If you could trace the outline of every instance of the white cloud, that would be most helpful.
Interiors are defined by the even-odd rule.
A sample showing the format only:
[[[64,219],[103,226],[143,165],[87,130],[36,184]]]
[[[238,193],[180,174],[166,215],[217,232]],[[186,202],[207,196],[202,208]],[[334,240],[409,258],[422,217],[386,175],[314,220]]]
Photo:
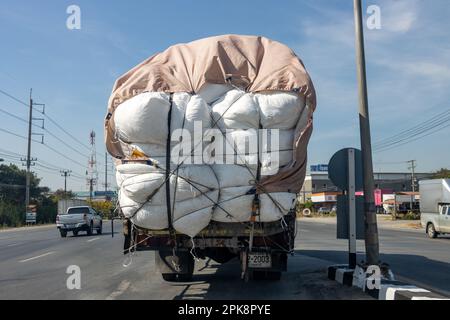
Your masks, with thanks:
[[[417,0],[398,0],[394,1],[391,0],[387,1],[381,1],[380,4],[382,16],[382,28],[386,28],[387,32],[398,33],[405,33],[411,31],[415,25],[417,21],[419,13]]]

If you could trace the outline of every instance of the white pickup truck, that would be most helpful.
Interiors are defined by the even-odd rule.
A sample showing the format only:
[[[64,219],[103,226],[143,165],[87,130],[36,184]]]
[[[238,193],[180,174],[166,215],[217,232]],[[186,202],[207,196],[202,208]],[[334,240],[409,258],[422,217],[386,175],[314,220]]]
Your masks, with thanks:
[[[78,235],[79,231],[86,231],[88,235],[92,235],[95,228],[97,234],[102,234],[102,219],[100,215],[92,208],[88,206],[77,206],[75,207],[69,207],[65,213],[59,213],[56,217],[56,223],[62,237],[67,237],[67,232],[72,231],[74,236]]]
[[[425,229],[427,233],[430,238],[436,238],[440,234],[450,233],[450,205],[440,205],[440,213],[421,213],[421,225]]]
[[[435,238],[440,234],[450,233],[450,179],[435,179],[431,180],[424,180],[419,182],[420,188],[420,198],[421,220],[421,224],[430,238]]]

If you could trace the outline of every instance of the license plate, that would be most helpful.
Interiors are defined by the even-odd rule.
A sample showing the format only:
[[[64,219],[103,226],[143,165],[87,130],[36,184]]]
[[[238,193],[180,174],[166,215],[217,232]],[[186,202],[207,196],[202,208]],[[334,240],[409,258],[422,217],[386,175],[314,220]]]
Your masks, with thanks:
[[[248,267],[253,268],[271,268],[272,264],[271,263],[271,255],[266,253],[249,253],[248,258]]]
[[[67,224],[66,227],[69,228],[73,228],[77,225],[73,224]]]

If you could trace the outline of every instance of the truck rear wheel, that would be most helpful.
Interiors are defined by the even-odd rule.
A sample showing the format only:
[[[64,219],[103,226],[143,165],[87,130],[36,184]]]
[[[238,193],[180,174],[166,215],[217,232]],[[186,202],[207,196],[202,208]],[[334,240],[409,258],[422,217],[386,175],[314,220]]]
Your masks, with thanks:
[[[60,234],[62,238],[63,236],[63,238],[67,236],[67,231],[63,230],[60,230]]]
[[[176,252],[176,256],[173,256],[172,250],[160,250],[155,253],[155,262],[159,269],[164,280],[171,282],[182,282],[189,281],[192,279],[195,263],[193,256],[187,251],[182,251]]]
[[[100,225],[98,229],[96,231],[98,235],[101,235],[102,233],[102,223],[100,223]]]
[[[93,234],[93,223],[91,222],[88,230],[87,231],[87,235],[90,236]]]
[[[436,238],[438,234],[436,231],[434,226],[433,223],[429,223],[427,226],[427,233],[430,238]]]

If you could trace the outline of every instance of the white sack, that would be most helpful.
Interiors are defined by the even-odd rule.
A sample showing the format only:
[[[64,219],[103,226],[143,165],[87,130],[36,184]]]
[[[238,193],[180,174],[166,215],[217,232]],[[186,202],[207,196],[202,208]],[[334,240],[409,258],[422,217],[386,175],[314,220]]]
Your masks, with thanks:
[[[259,108],[254,98],[253,94],[244,92],[244,91],[233,89],[228,92],[216,102],[212,106],[213,116],[214,122],[218,123],[210,126],[214,128],[216,127],[222,129],[249,129],[253,128],[255,129],[259,128]]]
[[[289,210],[294,207],[294,202],[296,198],[296,194],[284,192],[279,192],[277,193],[269,193],[270,197],[267,195],[268,194],[261,194],[259,198],[260,198],[260,217],[258,221],[265,222],[272,222],[281,219],[284,215],[288,214]],[[277,202],[278,206],[269,198],[271,197]]]
[[[233,89],[234,88],[230,85],[226,84],[206,84],[199,90],[198,95],[202,97],[206,102],[206,103],[211,104],[220,98],[227,92]]]
[[[169,95],[165,93],[155,92],[145,92],[127,100],[119,105],[115,111],[114,117],[116,132],[121,140],[128,142],[136,142],[164,144],[167,138],[168,131],[167,122],[168,112],[170,104],[169,101]]]
[[[221,190],[223,188],[235,187],[240,186],[250,186],[252,181],[256,179],[256,168],[248,168],[244,166],[240,165],[216,164],[211,166],[216,174]]]
[[[214,210],[212,219],[219,222],[241,222],[248,221],[251,215],[252,202],[254,197],[253,193],[249,195],[245,194],[253,187],[231,187],[229,188],[222,188],[220,192],[219,201],[219,205]]]
[[[185,216],[184,216],[173,222],[173,225],[176,230],[181,233],[193,237],[206,227],[207,227],[210,222],[212,214],[212,207],[208,207],[191,213]]]
[[[235,89],[228,85],[217,85],[211,84],[203,87],[197,95],[186,93],[173,93],[171,133],[183,127],[190,131],[191,141],[183,139],[184,152],[190,153],[195,145],[193,133],[195,121],[200,121],[202,132],[211,127],[229,131],[228,142],[224,138],[222,149],[214,149],[214,156],[226,161],[227,156],[232,156],[235,161],[231,164],[213,164],[209,166],[204,164],[212,155],[212,143],[207,139],[195,147],[200,150],[196,155],[178,156],[180,141],[171,141],[171,170],[175,170],[178,164],[184,161],[179,170],[180,175],[192,181],[197,188],[182,178],[172,175],[169,179],[173,212],[173,225],[177,231],[190,236],[194,236],[209,224],[210,220],[222,222],[246,222],[250,220],[254,194],[245,194],[252,189],[256,173],[258,157],[257,150],[267,151],[259,155],[262,176],[276,174],[279,168],[291,163],[293,155],[294,129],[304,129],[310,116],[310,111],[302,98],[292,92],[266,92],[254,94]],[[135,149],[140,150],[163,169],[158,169],[152,166],[143,164],[126,164],[117,166],[116,179],[120,188],[119,199],[122,210],[127,217],[131,217],[140,206],[165,180],[167,129],[167,118],[169,107],[169,98],[167,93],[143,93],[122,103],[117,109],[114,117],[117,130],[124,151],[129,157]],[[149,202],[131,219],[138,226],[150,229],[164,229],[168,227],[165,188],[164,184]],[[260,221],[265,222],[277,221],[293,207],[296,195],[289,193],[260,194]],[[260,123],[269,134],[265,140],[260,134],[259,139],[254,135]],[[275,129],[278,133],[278,150],[272,145],[271,136],[276,137]],[[259,141],[259,148],[248,144],[249,139],[255,143]],[[278,164],[275,162],[274,151],[278,151]],[[270,196],[278,203],[281,209],[271,201]],[[212,126],[214,120],[218,120],[218,125]],[[230,146],[230,142],[234,142],[234,148]],[[192,165],[196,161],[200,164]]]
[[[255,93],[255,98],[258,102],[260,110],[261,123],[264,128],[291,129],[295,127],[299,118],[301,112],[305,106],[305,100],[296,93],[290,92],[275,91],[273,92]]]

